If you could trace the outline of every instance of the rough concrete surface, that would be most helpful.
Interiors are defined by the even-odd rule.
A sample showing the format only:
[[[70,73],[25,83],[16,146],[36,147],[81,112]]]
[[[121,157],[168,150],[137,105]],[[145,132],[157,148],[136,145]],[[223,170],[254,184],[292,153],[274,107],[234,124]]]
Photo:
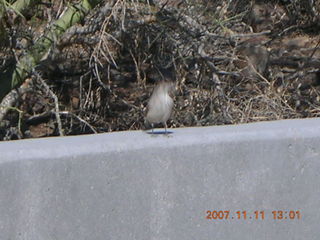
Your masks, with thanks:
[[[141,131],[123,132],[85,136],[26,140],[0,143],[0,240],[6,240],[70,240],[108,240],[113,239],[136,240],[196,240],[223,239],[227,240],[250,239],[278,239],[305,240],[318,239],[320,234],[320,119],[290,120],[229,126],[171,129],[170,137],[159,134],[152,136]],[[227,219],[206,219],[207,211],[230,211]],[[274,220],[272,211],[283,211],[283,219]],[[255,219],[255,211],[264,211],[264,218],[259,212],[259,219]]]

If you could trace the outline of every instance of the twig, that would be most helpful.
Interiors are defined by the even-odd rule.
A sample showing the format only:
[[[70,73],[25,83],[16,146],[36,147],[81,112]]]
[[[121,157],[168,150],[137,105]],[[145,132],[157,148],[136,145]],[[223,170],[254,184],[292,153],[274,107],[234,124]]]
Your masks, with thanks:
[[[242,38],[249,37],[247,38],[254,37],[263,35],[267,35],[271,33],[270,29],[269,31],[268,29],[267,31],[255,33],[243,34],[235,34],[230,37],[233,38]]]
[[[320,37],[319,40],[314,49],[312,53],[309,58],[309,60],[312,58],[315,53],[319,48],[320,42]]]
[[[21,123],[23,111],[15,107],[8,107],[8,110],[13,110],[18,112],[19,114],[18,122],[18,126],[19,134],[21,134]]]
[[[135,58],[131,50],[130,49],[130,54],[134,62],[136,70],[138,84],[139,83],[142,85],[141,77],[139,68],[138,63]]]
[[[50,88],[41,77],[38,73],[34,72],[35,75],[45,89],[51,96],[54,100],[55,106],[55,112],[54,112],[58,126],[59,135],[62,136],[64,136],[64,132],[62,128],[62,125],[59,113],[59,104],[57,96],[52,92]]]
[[[58,114],[65,115],[71,115],[71,116],[76,118],[77,119],[81,122],[83,123],[90,128],[93,132],[97,134],[98,132],[94,129],[92,125],[91,125],[86,121],[80,117],[75,114],[71,112],[65,111],[60,111],[62,112],[58,112]]]

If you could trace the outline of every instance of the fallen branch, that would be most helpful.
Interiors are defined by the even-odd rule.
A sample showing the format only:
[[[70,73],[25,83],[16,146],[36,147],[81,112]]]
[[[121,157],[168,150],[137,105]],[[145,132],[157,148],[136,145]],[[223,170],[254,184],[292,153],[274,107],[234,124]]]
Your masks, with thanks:
[[[1,86],[4,86],[0,90],[0,100],[12,89],[20,85],[25,79],[33,69],[40,61],[41,59],[45,58],[52,44],[64,33],[66,29],[83,19],[86,14],[95,6],[103,0],[83,0],[80,4],[72,5],[68,8],[60,18],[53,24],[51,26],[48,32],[41,37],[39,39],[27,54],[21,58],[17,64],[12,76],[6,78],[0,75],[1,82]]]

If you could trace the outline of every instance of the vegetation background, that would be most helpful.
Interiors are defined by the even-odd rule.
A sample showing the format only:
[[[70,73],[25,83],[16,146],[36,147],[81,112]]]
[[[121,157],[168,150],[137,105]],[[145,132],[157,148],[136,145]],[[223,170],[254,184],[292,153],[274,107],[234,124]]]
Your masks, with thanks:
[[[164,79],[176,80],[175,111],[168,125],[172,127],[218,125],[293,118],[320,117],[320,0],[272,0],[268,1],[238,0],[94,0],[64,1],[0,0],[0,140],[7,140],[62,135],[73,135],[114,131],[143,129],[145,108],[155,82]]]

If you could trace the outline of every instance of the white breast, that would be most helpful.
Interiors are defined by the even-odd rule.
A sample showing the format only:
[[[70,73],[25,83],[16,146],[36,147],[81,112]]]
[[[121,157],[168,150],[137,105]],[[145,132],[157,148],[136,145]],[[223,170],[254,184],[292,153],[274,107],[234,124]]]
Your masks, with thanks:
[[[163,88],[159,87],[158,89],[155,89],[155,91],[152,95],[148,104],[148,112],[146,118],[150,123],[164,123],[168,120],[171,115],[173,104],[173,100],[168,93],[168,92],[167,88]]]

